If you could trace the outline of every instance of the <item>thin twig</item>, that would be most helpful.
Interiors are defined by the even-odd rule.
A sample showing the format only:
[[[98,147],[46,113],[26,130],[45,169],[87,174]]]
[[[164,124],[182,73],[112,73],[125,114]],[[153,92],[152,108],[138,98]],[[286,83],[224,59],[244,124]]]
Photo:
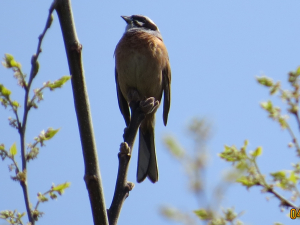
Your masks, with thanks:
[[[298,207],[291,202],[286,199],[278,193],[272,188],[269,185],[267,188],[267,192],[271,193],[277,197],[281,202],[281,205],[286,206],[288,206],[294,208],[298,210],[300,208]]]
[[[281,202],[281,205],[285,206],[289,206],[296,209],[300,208],[298,207],[291,202],[286,199],[277,192],[274,189],[274,188],[269,185],[266,181],[264,177],[261,173],[259,168],[255,160],[249,159],[253,162],[258,174],[259,174],[262,179],[263,183],[264,184],[258,184],[267,190],[267,192],[271,193],[277,197]]]
[[[41,201],[39,200],[38,199],[36,206],[34,208],[36,211]],[[52,191],[50,190],[42,194],[43,195],[45,196],[46,195]]]
[[[298,109],[296,113],[293,114],[295,115],[298,126],[300,132],[300,121]]]
[[[297,141],[297,139],[292,130],[287,122],[286,123],[288,131],[290,134],[292,138],[292,140],[295,145],[297,149],[298,154],[300,155],[300,147]],[[298,112],[298,109],[297,112],[291,112],[291,114],[295,115],[296,119],[299,129],[300,131],[300,120]],[[286,100],[288,104],[289,105],[293,105],[292,101],[290,97],[287,97]],[[280,88],[281,89],[279,89],[282,95],[284,94],[284,90]],[[298,103],[298,99],[296,99],[296,103]]]
[[[15,160],[13,156],[12,158],[11,158],[16,168],[16,176],[19,172],[19,168],[16,161]]]
[[[287,125],[287,129],[290,134],[292,138],[292,140],[296,147],[298,155],[300,155],[300,147],[298,143],[297,139],[293,132],[288,123],[286,123]]]
[[[17,120],[18,128],[18,132],[21,133],[22,128],[19,117],[17,111],[18,110],[15,110],[12,102],[10,98],[6,99],[9,101],[11,108],[12,106],[13,111],[15,114]]]
[[[51,6],[49,10],[49,14],[47,20],[46,25],[43,32],[42,33],[39,37],[39,40],[37,50],[35,55],[33,55],[31,63],[32,63],[31,72],[30,71],[29,81],[27,86],[24,86],[25,90],[24,108],[23,121],[20,132],[21,146],[22,170],[23,172],[27,171],[26,151],[25,142],[25,136],[28,113],[31,107],[31,106],[28,101],[29,97],[30,88],[33,80],[36,73],[37,68],[37,60],[42,50],[41,49],[41,45],[46,32],[49,28],[51,24],[52,20],[52,15],[56,1],[54,1]],[[28,218],[32,225],[34,225],[35,221],[32,214],[30,205],[28,189],[27,182],[27,176],[25,180],[20,182],[23,192],[25,201]]]
[[[29,104],[31,107],[33,105],[34,101],[37,97],[37,93],[40,93],[44,88],[45,90],[46,86],[44,86],[38,90],[34,95],[30,101]]]

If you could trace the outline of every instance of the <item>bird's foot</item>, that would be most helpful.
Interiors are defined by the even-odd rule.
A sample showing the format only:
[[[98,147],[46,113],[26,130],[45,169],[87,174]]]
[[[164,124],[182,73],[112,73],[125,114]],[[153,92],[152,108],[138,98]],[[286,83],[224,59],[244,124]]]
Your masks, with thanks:
[[[151,97],[149,98],[148,98],[142,101],[140,101],[139,107],[143,113],[148,114],[153,113],[158,109],[159,105],[159,101],[154,98],[155,97]]]

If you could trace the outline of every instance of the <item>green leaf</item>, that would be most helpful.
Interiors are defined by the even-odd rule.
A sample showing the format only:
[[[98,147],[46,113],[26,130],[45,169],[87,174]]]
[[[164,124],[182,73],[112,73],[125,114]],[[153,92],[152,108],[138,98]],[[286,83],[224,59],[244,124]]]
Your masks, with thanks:
[[[270,100],[267,102],[263,102],[260,104],[262,108],[270,112],[273,108],[272,102]]]
[[[238,162],[236,166],[235,166],[237,170],[242,171],[243,171],[249,168],[249,166],[245,160],[242,160]]]
[[[296,75],[298,75],[299,77],[300,73],[300,65],[296,70]]]
[[[262,154],[262,150],[263,151],[261,146],[259,146],[251,155],[254,157],[260,156]]]
[[[11,93],[12,92],[1,84],[0,85],[0,97],[2,95],[6,97],[7,99]]]
[[[19,103],[17,101],[13,101],[12,104],[13,106],[17,108],[18,106],[19,108]]]
[[[225,218],[226,221],[233,222],[237,217],[237,213],[233,210],[235,209],[230,209],[230,208],[226,210],[223,210],[223,211]]]
[[[275,182],[276,180],[281,181],[281,180],[286,178],[286,172],[284,171],[277,171],[279,172],[271,173],[269,174],[274,178]]]
[[[40,193],[38,193],[38,199],[40,202],[44,202],[48,201],[48,198],[44,195],[43,195]]]
[[[176,142],[175,138],[171,137],[172,136],[168,136],[164,138],[164,142],[172,154],[174,156],[179,159],[183,158],[183,157],[185,154],[185,152],[183,148],[181,148],[181,146]]]
[[[43,140],[49,140],[54,137],[54,136],[60,129],[60,128],[55,130],[52,128],[48,128],[48,129],[45,134],[45,139]]]
[[[57,195],[52,192],[49,193],[51,199],[56,199],[57,197]]]
[[[54,89],[62,87],[67,81],[71,79],[71,76],[64,76],[58,80],[54,81],[53,83],[49,82],[46,84],[47,85],[45,86],[50,88],[50,90],[54,90]]]
[[[207,211],[209,210],[203,209],[198,209],[200,210],[195,210],[194,213],[202,220],[208,220],[212,219],[212,215],[211,212]]]
[[[263,77],[256,77],[256,80],[262,85],[268,87],[272,87],[273,85],[273,81],[272,79],[265,76],[261,76]]]
[[[287,110],[291,113],[294,114],[298,113],[298,105],[293,103],[289,106],[291,107]]]
[[[286,129],[288,126],[286,119],[284,116],[280,116],[278,119],[278,121],[282,129]]]
[[[274,94],[279,90],[280,86],[280,82],[277,82],[272,88],[271,86],[270,93],[272,95]]]
[[[162,207],[161,210],[161,212],[165,217],[170,218],[174,218],[174,216],[178,214],[177,210],[173,208],[167,207]]]
[[[289,179],[292,183],[296,184],[299,178],[295,173],[293,170],[290,175]]]
[[[27,214],[24,212],[22,213],[17,213],[17,218],[20,219],[25,215]]]
[[[16,141],[10,148],[9,153],[10,151],[11,156],[15,156],[17,153]]]
[[[243,176],[239,178],[235,181],[237,182],[242,184],[242,185],[247,187],[247,189],[248,189],[253,186],[256,185],[260,184],[259,183],[258,180],[255,180],[248,176]]]
[[[235,146],[226,146],[225,144],[224,149],[224,151],[218,154],[219,156],[220,157],[226,160],[226,161],[233,162],[241,160],[243,158],[243,154],[240,153],[242,152],[239,152]]]
[[[21,65],[20,63],[15,61],[13,56],[10,54],[5,54],[5,59],[4,57],[5,62],[2,62],[3,66],[7,68],[10,68],[15,67],[19,69],[21,69]]]
[[[1,211],[0,214],[0,218],[2,219],[6,219],[10,217],[11,211],[5,210],[6,211]]]
[[[63,194],[64,190],[69,187],[71,183],[69,182],[65,182],[65,183],[52,187],[52,191],[56,191],[60,194]]]
[[[5,150],[5,148],[4,144],[0,144],[0,150]]]

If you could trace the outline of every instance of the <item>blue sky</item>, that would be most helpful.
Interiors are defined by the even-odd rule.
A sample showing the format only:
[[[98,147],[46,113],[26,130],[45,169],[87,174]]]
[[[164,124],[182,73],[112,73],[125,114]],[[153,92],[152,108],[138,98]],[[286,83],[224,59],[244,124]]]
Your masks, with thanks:
[[[188,191],[183,169],[179,165],[168,153],[162,143],[163,135],[174,134],[187,149],[193,146],[186,132],[186,126],[193,117],[206,117],[213,123],[213,135],[208,144],[210,151],[210,162],[207,173],[208,187],[213,187],[222,179],[223,173],[230,166],[218,158],[217,153],[222,152],[224,144],[241,146],[246,138],[250,143],[249,148],[254,149],[258,146],[263,146],[264,151],[258,162],[264,174],[284,169],[291,169],[291,162],[297,162],[294,150],[286,148],[290,138],[286,131],[281,130],[279,126],[268,118],[266,113],[260,108],[259,103],[269,99],[268,91],[257,84],[255,76],[265,74],[281,81],[286,89],[287,73],[300,65],[299,51],[300,47],[299,39],[300,31],[299,12],[300,2],[295,0],[287,1],[256,0],[248,1],[229,0],[201,1],[134,1],[124,2],[111,0],[106,2],[100,1],[73,1],[73,10],[78,37],[83,47],[83,60],[105,196],[107,207],[109,207],[113,194],[118,164],[117,156],[125,124],[119,110],[115,89],[113,52],[125,29],[125,22],[121,19],[121,15],[143,14],[148,16],[158,25],[168,49],[172,71],[172,101],[167,128],[162,125],[162,109],[158,110],[156,120],[156,145],[160,176],[159,182],[154,185],[147,180],[141,184],[137,184],[125,202],[118,224],[171,224],[159,215],[158,210],[161,205],[172,205],[186,211],[198,208],[197,202]],[[38,159],[29,164],[29,185],[31,202],[35,203],[36,193],[48,190],[52,183],[58,184],[67,181],[71,182],[71,188],[58,200],[41,205],[40,210],[46,213],[41,220],[41,224],[92,224],[92,218],[87,193],[83,179],[84,171],[82,155],[73,101],[71,86],[70,82],[61,89],[54,92],[45,91],[44,98],[38,109],[30,112],[28,129],[26,138],[29,143],[44,129],[51,127],[61,129],[57,136],[42,149]],[[10,52],[22,64],[24,72],[29,73],[31,56],[36,50],[38,38],[44,27],[51,1],[5,1],[0,4],[0,56]],[[222,204],[225,208],[234,206],[237,212],[246,211],[240,219],[248,224],[271,224],[278,221],[288,225],[297,223],[286,216],[288,211],[280,212],[278,199],[266,200],[267,194],[261,194],[259,188],[253,188],[248,191],[239,185],[231,185]],[[69,73],[61,32],[56,13],[54,13],[54,21],[44,40],[40,59],[40,71],[33,84],[33,88],[40,87],[44,81],[57,79]],[[25,210],[20,186],[11,180],[7,171],[8,161],[0,162],[0,210],[11,209]],[[0,107],[0,142],[8,146],[19,140],[17,132],[7,125],[7,117],[13,113]],[[23,103],[23,90],[17,87],[11,71],[0,66],[0,82],[13,91],[13,98]],[[137,143],[136,142],[132,157],[127,180],[136,182]],[[281,105],[280,101],[276,99],[276,104]],[[292,117],[290,122],[295,123]]]

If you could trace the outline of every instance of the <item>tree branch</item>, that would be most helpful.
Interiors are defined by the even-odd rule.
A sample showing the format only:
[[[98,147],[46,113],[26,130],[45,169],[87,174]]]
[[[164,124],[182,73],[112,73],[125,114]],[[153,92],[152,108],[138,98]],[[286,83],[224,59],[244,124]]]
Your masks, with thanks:
[[[289,201],[282,196],[273,189],[275,188],[273,188],[268,185],[267,188],[267,192],[271,193],[272,194],[280,200],[280,205],[283,206],[290,207],[294,208],[298,210],[300,208],[298,207],[290,201]],[[266,188],[263,184],[262,186],[265,188]]]
[[[72,76],[72,84],[75,108],[76,112],[80,135],[83,153],[85,168],[85,173],[84,178],[89,194],[94,223],[98,225],[107,225],[108,221],[107,217],[104,197],[101,179],[97,153],[93,130],[92,120],[90,112],[89,101],[85,81],[84,72],[81,54],[82,46],[78,40],[74,23],[70,0],[56,0],[56,10],[58,15],[64,41],[69,67],[70,73]]]
[[[109,225],[116,225],[119,217],[122,206],[125,200],[129,195],[129,191],[133,190],[134,184],[127,181],[127,173],[131,156],[133,146],[136,135],[141,123],[145,117],[145,115],[152,112],[158,108],[158,102],[153,98],[149,98],[144,101],[131,101],[130,105],[131,111],[131,121],[129,127],[125,128],[123,137],[124,141],[120,147],[120,151],[118,155],[119,161],[119,166],[117,178],[114,195],[111,205],[108,211]]]
[[[299,114],[298,110],[293,114],[295,115],[298,126],[300,132],[300,121]]]
[[[27,172],[26,149],[25,136],[28,113],[31,107],[31,106],[28,101],[29,97],[30,88],[33,80],[38,71],[38,57],[42,50],[41,49],[41,45],[45,34],[51,25],[52,19],[52,13],[54,9],[55,1],[54,1],[50,7],[46,25],[42,33],[39,37],[39,40],[37,49],[36,53],[32,57],[31,63],[32,65],[28,83],[28,85],[24,84],[25,93],[24,106],[24,110],[23,119],[20,130],[20,124],[19,120],[18,122],[21,144],[22,171]],[[29,197],[27,179],[27,175],[25,181],[20,181],[21,186],[23,190],[23,194],[24,196],[28,218],[32,225],[36,224],[35,223],[31,209]],[[17,119],[18,120],[18,116]]]

